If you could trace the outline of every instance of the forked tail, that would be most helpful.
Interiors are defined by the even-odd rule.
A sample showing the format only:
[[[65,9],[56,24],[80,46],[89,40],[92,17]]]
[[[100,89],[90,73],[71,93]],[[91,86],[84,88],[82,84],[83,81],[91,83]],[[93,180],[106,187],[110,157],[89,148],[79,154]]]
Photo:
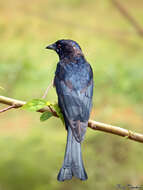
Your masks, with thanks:
[[[81,150],[81,143],[80,143],[76,141],[74,136],[73,135],[70,127],[68,127],[68,132],[66,148],[64,159],[64,162],[62,168],[61,168],[57,178],[60,181],[69,180],[74,176],[82,180],[86,180],[88,178],[86,172],[84,168],[82,157]]]

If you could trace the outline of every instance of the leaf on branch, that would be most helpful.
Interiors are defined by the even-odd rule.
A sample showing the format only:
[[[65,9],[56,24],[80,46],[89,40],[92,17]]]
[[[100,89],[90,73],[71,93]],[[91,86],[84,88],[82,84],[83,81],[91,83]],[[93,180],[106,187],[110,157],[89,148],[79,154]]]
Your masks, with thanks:
[[[46,106],[49,106],[52,110],[56,112],[56,113],[59,117],[63,123],[64,125],[64,119],[63,114],[62,114],[60,109],[57,103],[52,103],[48,101],[46,102]],[[48,111],[47,111],[43,113],[40,118],[40,121],[44,121],[48,119],[54,115],[50,112]]]
[[[47,106],[52,106],[54,104],[48,101],[46,103]]]
[[[43,113],[40,117],[40,121],[44,121],[49,119],[49,118],[53,116],[53,114],[51,112],[47,111]]]
[[[49,105],[55,110],[55,111],[63,123],[64,124],[65,124],[63,115],[57,103]]]
[[[62,114],[60,109],[57,103],[52,103],[43,99],[34,99],[32,100],[31,100],[21,107],[24,109],[31,111],[36,111],[41,109],[45,107],[46,106],[48,106],[56,112],[56,113],[62,121],[64,125],[64,119],[63,114]],[[54,115],[49,111],[47,111],[43,113],[40,118],[40,121],[45,121]]]
[[[41,109],[47,105],[46,102],[46,100],[42,99],[35,99],[31,100],[21,107],[24,109],[31,111],[36,111],[40,109]]]

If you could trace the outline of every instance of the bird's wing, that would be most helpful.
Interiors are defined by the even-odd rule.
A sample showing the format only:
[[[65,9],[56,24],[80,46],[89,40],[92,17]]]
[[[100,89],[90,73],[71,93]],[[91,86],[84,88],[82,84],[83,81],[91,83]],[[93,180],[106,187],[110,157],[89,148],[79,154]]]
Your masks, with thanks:
[[[93,85],[92,73],[91,74],[91,78],[89,74],[88,80],[81,85],[79,83],[83,81],[79,81],[70,80],[63,80],[59,78],[56,76],[55,80],[57,93],[58,95],[58,102],[62,112],[64,116],[66,127],[70,126],[72,130],[74,136],[77,141],[80,142],[82,141],[85,134],[92,105]],[[77,85],[79,85],[79,87],[77,90]],[[92,72],[93,71],[91,69],[90,72]],[[83,87],[81,88],[80,86],[81,86]]]

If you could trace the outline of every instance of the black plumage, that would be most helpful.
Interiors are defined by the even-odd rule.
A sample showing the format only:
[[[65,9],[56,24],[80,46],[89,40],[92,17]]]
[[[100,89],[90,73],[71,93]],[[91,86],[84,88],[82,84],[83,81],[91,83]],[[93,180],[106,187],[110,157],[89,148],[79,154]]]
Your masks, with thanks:
[[[58,181],[62,181],[70,179],[74,176],[82,180],[87,180],[87,175],[83,164],[81,150],[81,143],[84,138],[89,118],[92,105],[93,87],[93,74],[92,69],[90,65],[86,60],[79,45],[75,41],[71,40],[58,40],[57,42],[47,47],[48,49],[52,49],[56,51],[59,56],[60,61],[57,65],[57,68],[55,73],[54,84],[55,85],[58,97],[58,103],[61,110],[63,114],[67,131],[68,132],[66,150],[63,165],[58,175]]]

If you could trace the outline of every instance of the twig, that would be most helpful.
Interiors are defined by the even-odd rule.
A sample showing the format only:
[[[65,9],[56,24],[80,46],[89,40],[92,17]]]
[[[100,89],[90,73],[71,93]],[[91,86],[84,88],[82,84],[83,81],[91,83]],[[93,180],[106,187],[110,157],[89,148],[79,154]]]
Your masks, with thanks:
[[[44,96],[43,94],[42,98],[45,99],[49,90],[53,85],[53,79],[50,84],[48,86],[45,92],[44,91]]]
[[[13,108],[16,108],[15,105],[10,105],[12,106],[9,106],[0,110],[0,113],[2,113],[9,110]]]
[[[125,129],[115,126],[99,122],[91,120],[89,120],[88,125],[88,127],[94,130],[97,130],[112,134],[124,137],[126,137],[131,140],[137,141],[138,142],[143,143],[143,136],[142,134],[127,130],[128,129]],[[21,107],[27,102],[23,101],[22,101],[6,97],[2,96],[0,96],[0,103],[12,106],[14,105],[17,107],[15,108]],[[53,109],[51,112],[51,109],[49,107],[45,107],[45,108],[38,110],[38,112],[42,112],[49,111],[56,117],[58,117],[56,113],[57,112],[53,113]]]
[[[49,109],[53,115],[53,116],[58,117],[57,113],[49,106],[48,107]]]
[[[139,24],[134,18],[133,15],[132,17],[130,13],[129,15],[129,12],[123,7],[124,6],[120,4],[118,0],[112,0],[113,3],[120,12],[132,25],[136,30],[141,37],[143,37],[143,29]]]

